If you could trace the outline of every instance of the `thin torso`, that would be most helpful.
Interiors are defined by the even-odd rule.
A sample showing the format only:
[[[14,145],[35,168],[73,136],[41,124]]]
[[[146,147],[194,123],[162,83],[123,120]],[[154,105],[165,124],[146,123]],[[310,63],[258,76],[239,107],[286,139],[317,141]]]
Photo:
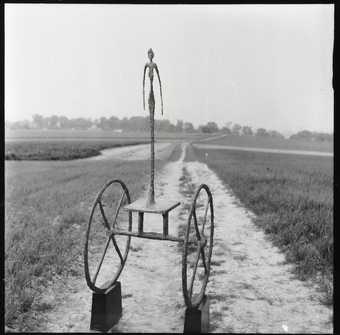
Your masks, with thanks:
[[[146,64],[146,65],[149,70],[149,74],[150,84],[150,92],[148,102],[150,107],[154,108],[155,102],[153,89],[153,85],[154,69],[156,68],[156,64],[154,62],[150,62]]]

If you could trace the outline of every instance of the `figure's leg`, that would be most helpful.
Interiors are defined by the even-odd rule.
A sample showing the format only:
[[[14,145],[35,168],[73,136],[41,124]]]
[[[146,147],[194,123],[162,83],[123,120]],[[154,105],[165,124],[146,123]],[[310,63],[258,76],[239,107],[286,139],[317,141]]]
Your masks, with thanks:
[[[151,158],[150,156],[151,164],[150,185],[148,193],[148,196],[147,205],[151,205],[155,203],[154,182],[155,166],[154,168],[155,162],[154,141],[154,113],[155,105],[153,99],[149,99],[150,122],[151,138]]]

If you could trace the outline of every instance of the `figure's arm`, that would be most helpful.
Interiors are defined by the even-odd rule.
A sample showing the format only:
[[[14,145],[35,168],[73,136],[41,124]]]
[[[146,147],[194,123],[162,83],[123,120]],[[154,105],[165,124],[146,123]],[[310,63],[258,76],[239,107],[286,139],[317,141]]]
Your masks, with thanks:
[[[144,67],[143,78],[143,108],[145,111],[145,75],[148,64],[147,66],[147,63]]]
[[[155,69],[157,74],[158,79],[160,88],[161,106],[161,112],[163,116],[163,106],[162,91],[162,87],[160,78],[159,71],[157,65],[155,65]]]

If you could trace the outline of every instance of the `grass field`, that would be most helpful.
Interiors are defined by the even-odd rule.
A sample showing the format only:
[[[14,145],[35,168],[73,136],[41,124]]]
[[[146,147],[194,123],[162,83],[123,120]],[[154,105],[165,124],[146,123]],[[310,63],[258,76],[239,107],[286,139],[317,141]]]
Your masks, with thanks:
[[[145,185],[149,171],[149,162],[141,161],[118,162],[110,161],[92,161],[85,164],[78,161],[49,161],[45,162],[29,161],[6,161],[5,166],[5,271],[5,324],[20,330],[27,330],[34,329],[34,322],[38,323],[41,311],[54,307],[39,300],[40,293],[53,281],[62,278],[83,275],[82,252],[87,222],[94,199],[101,188],[109,179],[118,178],[125,182],[129,190],[133,200],[145,189]],[[181,151],[177,147],[168,159],[175,160]],[[167,162],[156,160],[156,168],[158,169]]]
[[[211,169],[215,171],[225,184],[229,185],[234,193],[240,200],[244,206],[257,214],[256,222],[286,254],[287,260],[296,263],[296,274],[302,279],[309,278],[318,278],[325,293],[325,304],[332,304],[333,286],[332,281],[333,269],[333,158],[319,157],[222,150],[201,150],[189,147],[187,160],[198,160],[206,162]],[[207,151],[208,157],[204,157]]]
[[[83,275],[82,252],[87,221],[95,197],[107,180],[117,178],[123,180],[127,185],[133,200],[144,190],[149,170],[149,163],[145,161],[93,161],[85,163],[72,161],[5,161],[5,324],[21,330],[35,329],[34,322],[38,323],[41,312],[54,306],[39,300],[40,293],[54,281],[63,278]],[[333,162],[332,158],[221,150],[208,150],[208,162],[205,157],[205,151],[189,147],[187,160],[200,160],[206,162],[233,191],[243,204],[257,215],[256,223],[264,229],[273,239],[276,244],[286,252],[288,260],[297,263],[297,273],[302,279],[321,274],[322,283],[326,296],[325,303],[332,303],[333,245]],[[181,151],[178,145],[167,160],[172,161],[179,158]],[[87,141],[87,146],[100,144],[102,140]],[[156,168],[159,169],[167,162],[156,160]],[[72,143],[81,142],[75,139]]]
[[[92,141],[69,140],[59,141],[43,141],[42,139],[38,140],[12,141],[5,144],[5,160],[69,160],[89,157],[99,155],[101,150],[111,148],[124,146],[149,143],[148,141],[135,139],[127,139],[121,138],[119,139]]]
[[[112,131],[98,130],[66,130],[50,129],[46,130],[34,129],[29,130],[6,130],[5,137],[6,140],[30,140],[34,139],[59,140],[71,139],[80,140],[90,140],[115,139],[113,140],[122,139],[128,139],[133,140],[140,139],[149,140],[150,136],[150,132],[122,132],[120,133]],[[197,133],[189,133],[167,132],[159,132],[156,126],[155,133],[156,139],[175,140],[182,139],[193,140],[207,137],[207,134]]]
[[[5,140],[5,160],[69,160],[89,157],[99,155],[101,150],[121,146],[149,143],[149,138],[150,134],[145,132],[137,132],[133,133],[129,132],[116,133],[112,131],[94,130],[18,130],[6,131]],[[188,134],[184,133],[172,133],[156,132],[156,141],[168,141],[173,142],[184,140],[196,140],[208,136],[195,133]]]
[[[333,142],[322,142],[302,141],[276,138],[256,136],[243,135],[243,136],[230,135],[226,135],[226,136],[219,138],[203,142],[203,143],[208,144],[213,144],[235,146],[247,147],[268,148],[276,149],[297,150],[324,151],[322,152],[333,152]]]

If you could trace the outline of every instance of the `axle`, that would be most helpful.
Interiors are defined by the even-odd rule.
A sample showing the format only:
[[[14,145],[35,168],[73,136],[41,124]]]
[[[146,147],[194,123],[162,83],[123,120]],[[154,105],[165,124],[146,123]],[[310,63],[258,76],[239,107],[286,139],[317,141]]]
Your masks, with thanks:
[[[184,239],[179,238],[171,235],[165,235],[161,233],[147,232],[138,232],[126,231],[117,229],[113,229],[109,232],[114,235],[121,235],[137,237],[149,239],[158,240],[165,240],[184,243]]]
[[[128,231],[117,229],[114,228],[107,232],[108,235],[120,235],[136,237],[149,239],[158,240],[163,240],[177,242],[184,243],[184,239],[183,238],[179,238],[171,235],[165,235],[161,233],[149,232],[136,232]],[[188,243],[199,243],[201,248],[205,247],[207,243],[207,239],[204,237],[200,239],[202,240],[189,240]]]

